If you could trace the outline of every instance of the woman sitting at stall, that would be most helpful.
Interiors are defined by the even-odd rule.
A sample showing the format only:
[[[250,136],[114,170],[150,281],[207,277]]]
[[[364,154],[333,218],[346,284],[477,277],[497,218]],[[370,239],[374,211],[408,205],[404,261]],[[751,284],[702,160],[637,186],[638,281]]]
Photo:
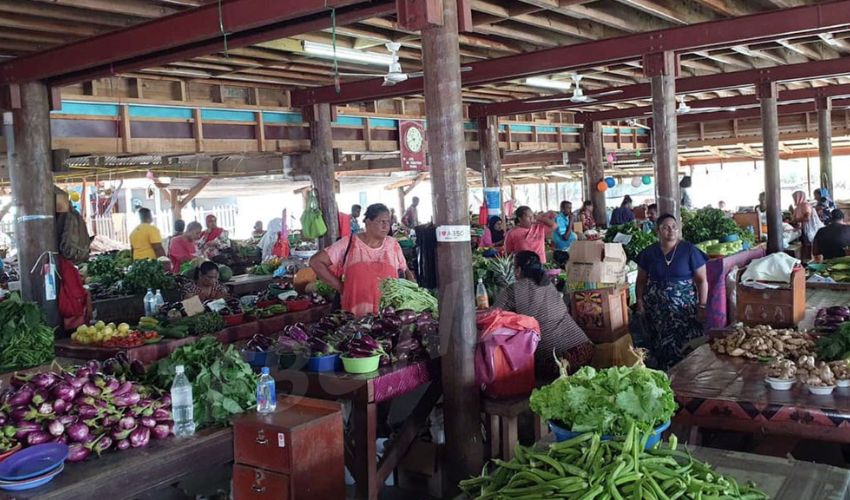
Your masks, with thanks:
[[[708,287],[706,271],[707,256],[690,242],[680,239],[678,222],[675,217],[665,213],[657,219],[659,241],[645,249],[637,258],[639,268],[636,286],[636,294],[639,313],[645,314],[649,348],[660,369],[666,370],[682,359],[685,347],[693,339],[702,335],[706,304],[708,297]]]
[[[194,221],[189,223],[184,232],[180,235],[172,238],[169,245],[168,256],[171,261],[173,273],[179,273],[182,264],[191,260],[198,256],[198,251],[197,242],[200,238],[202,230],[200,223]]]
[[[359,316],[378,312],[381,295],[379,285],[383,279],[404,277],[413,280],[414,276],[408,269],[405,258],[397,240],[387,235],[391,225],[391,211],[383,204],[373,204],[367,208],[364,219],[365,231],[358,234],[341,238],[332,245],[313,256],[310,260],[310,265],[321,280],[341,293],[341,304],[343,309]]]
[[[571,372],[591,362],[594,349],[593,344],[569,314],[562,295],[550,281],[537,253],[529,251],[521,251],[515,255],[516,282],[505,288],[495,300],[494,307],[524,315],[533,317],[538,321],[541,331],[541,337],[535,352],[535,367],[536,375],[541,378],[553,378],[558,376],[559,372],[555,357],[568,360]]]
[[[823,226],[823,224],[818,216],[806,199],[806,195],[803,191],[797,190],[792,195],[794,206],[792,216],[792,221],[801,229],[802,254],[803,258],[807,259],[811,257],[811,245],[817,233]]]
[[[230,246],[229,237],[227,231],[217,226],[217,219],[215,215],[211,214],[206,216],[205,222],[207,229],[201,234],[200,243],[201,250],[205,257],[210,259],[218,255],[222,249]]]
[[[557,227],[556,222],[544,215],[535,216],[530,207],[521,205],[515,212],[516,225],[505,235],[504,253],[509,254],[514,254],[524,251],[531,251],[537,254],[542,263],[546,264],[545,242],[547,234]]]
[[[493,215],[489,218],[487,226],[484,230],[484,234],[479,242],[479,248],[484,248],[499,247],[503,246],[505,237],[504,225],[501,217]]]
[[[620,225],[635,221],[635,216],[632,207],[633,203],[630,196],[626,194],[620,206],[612,211],[610,222],[611,225]]]
[[[218,267],[214,262],[206,261],[196,268],[193,281],[186,284],[181,291],[184,300],[195,296],[198,296],[202,303],[212,300],[223,299],[229,298],[229,291],[219,280],[219,272]]]
[[[288,229],[286,224],[287,210],[283,209],[282,218],[276,218],[269,222],[267,231],[258,244],[262,253],[262,260],[265,261],[273,257],[278,257],[282,259],[288,259],[290,255],[290,246],[288,236]]]

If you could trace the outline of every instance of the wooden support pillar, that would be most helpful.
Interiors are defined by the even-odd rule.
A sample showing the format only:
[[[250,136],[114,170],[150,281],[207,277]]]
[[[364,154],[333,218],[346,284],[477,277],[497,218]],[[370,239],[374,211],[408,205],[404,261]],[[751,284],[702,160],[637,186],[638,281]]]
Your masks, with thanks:
[[[585,125],[583,133],[583,143],[585,151],[585,170],[587,198],[593,203],[594,219],[599,226],[607,226],[607,217],[605,193],[598,190],[596,186],[604,177],[604,157],[602,137],[602,127],[598,121]]]
[[[756,88],[761,105],[761,110],[763,145],[763,153],[765,169],[765,186],[767,209],[767,222],[768,236],[767,249],[768,253],[781,252],[784,246],[783,237],[782,212],[780,194],[779,136],[777,100],[777,90],[775,82],[766,81],[757,83]]]
[[[441,345],[447,461],[443,482],[449,491],[455,491],[460,480],[480,473],[483,462],[483,446],[480,430],[480,388],[475,382],[474,356],[477,339],[474,298],[471,247],[468,241],[439,242],[437,248]],[[442,0],[443,25],[422,29],[424,84],[433,193],[434,217],[437,226],[455,226],[468,229],[468,198],[458,33],[457,0]]]
[[[660,214],[670,213],[679,219],[681,198],[678,177],[677,133],[675,81],[679,69],[676,55],[669,51],[644,55],[643,65],[646,76],[650,78],[653,110],[653,153],[655,161],[656,179],[656,199]]]
[[[481,162],[481,169],[485,194],[485,204],[487,196],[486,191],[490,189],[497,190],[501,199],[501,158],[499,144],[499,128],[497,116],[489,116],[477,119],[479,149]],[[498,213],[495,211],[488,211],[488,217],[491,215],[501,215],[501,201]]]
[[[310,119],[311,141],[311,160],[310,173],[327,229],[327,233],[319,239],[319,248],[323,249],[336,241],[339,235],[339,224],[338,211],[334,189],[335,171],[332,138],[332,129],[331,106],[325,102],[308,108],[307,115]]]
[[[819,187],[825,187],[833,198],[835,195],[833,189],[832,160],[832,125],[831,114],[832,110],[830,97],[817,98],[818,139],[820,163],[820,172]],[[811,189],[808,193],[812,193]]]
[[[398,213],[403,215],[404,214],[406,209],[405,204],[405,198],[406,192],[404,188],[402,187],[398,187],[399,212]]]
[[[49,111],[50,110],[48,87],[39,81],[20,84],[21,107],[3,115],[4,133],[7,142],[8,168],[13,199],[16,209],[15,234],[18,250],[22,297],[26,300],[37,302],[44,313],[49,325],[59,325],[58,304],[55,296],[50,300],[46,295],[43,265],[49,263],[48,254],[57,252],[58,245],[55,227],[55,203]],[[55,294],[58,295],[58,276],[54,276],[56,285]]]

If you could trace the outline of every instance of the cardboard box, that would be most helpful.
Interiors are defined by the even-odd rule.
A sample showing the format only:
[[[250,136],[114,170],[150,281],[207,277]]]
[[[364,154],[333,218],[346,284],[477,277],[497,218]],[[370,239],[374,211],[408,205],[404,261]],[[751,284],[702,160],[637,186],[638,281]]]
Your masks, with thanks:
[[[574,292],[571,296],[571,306],[572,316],[593,343],[601,343],[612,342],[627,334],[629,326],[628,291],[628,286],[617,286],[619,287]]]
[[[594,353],[591,364],[594,368],[601,369],[617,366],[634,366],[640,360],[633,350],[633,344],[632,337],[627,334],[616,341],[608,343],[596,344],[594,349]]]
[[[568,282],[588,282],[621,283],[625,282],[626,276],[626,264],[627,258],[621,243],[606,243],[598,241],[575,241],[570,248],[570,259],[567,266]]]
[[[427,491],[430,496],[436,498],[443,498],[443,469],[441,465],[444,453],[444,446],[418,440],[413,442],[409,450],[400,463],[397,469],[399,487],[413,491]]]

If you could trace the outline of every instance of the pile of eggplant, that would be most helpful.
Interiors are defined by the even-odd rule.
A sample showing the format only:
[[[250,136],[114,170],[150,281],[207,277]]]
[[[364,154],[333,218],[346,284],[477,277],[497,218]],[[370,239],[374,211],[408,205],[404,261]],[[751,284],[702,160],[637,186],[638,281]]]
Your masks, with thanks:
[[[836,331],[841,324],[847,321],[850,321],[850,307],[844,306],[832,306],[820,309],[819,309],[816,314],[814,325],[820,331],[831,333]]]
[[[124,450],[146,446],[151,438],[164,439],[172,434],[173,426],[170,394],[160,394],[157,390],[128,380],[104,373],[100,362],[90,361],[85,365],[69,370],[31,374],[16,373],[11,379],[9,388],[0,394],[0,428],[4,434],[14,432],[14,436],[24,447],[49,442],[61,442],[70,445],[68,461],[83,461],[93,453],[99,455],[110,449]]]
[[[312,356],[318,356],[339,353],[354,357],[369,355],[382,354],[381,362],[383,366],[405,361],[416,361],[439,355],[439,343],[438,322],[429,312],[417,313],[408,310],[396,311],[391,308],[387,308],[377,315],[368,315],[358,318],[345,311],[338,311],[328,315],[315,324],[308,326],[297,324],[289,326],[284,330],[278,340],[276,350],[281,353],[308,353]]]

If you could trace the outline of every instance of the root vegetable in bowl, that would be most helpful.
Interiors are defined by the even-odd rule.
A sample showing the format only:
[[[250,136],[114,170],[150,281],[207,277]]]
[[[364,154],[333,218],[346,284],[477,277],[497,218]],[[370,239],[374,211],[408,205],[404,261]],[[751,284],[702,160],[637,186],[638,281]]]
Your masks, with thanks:
[[[797,367],[792,360],[784,359],[777,359],[768,365],[767,376],[770,378],[785,380],[794,379],[797,373]]]

